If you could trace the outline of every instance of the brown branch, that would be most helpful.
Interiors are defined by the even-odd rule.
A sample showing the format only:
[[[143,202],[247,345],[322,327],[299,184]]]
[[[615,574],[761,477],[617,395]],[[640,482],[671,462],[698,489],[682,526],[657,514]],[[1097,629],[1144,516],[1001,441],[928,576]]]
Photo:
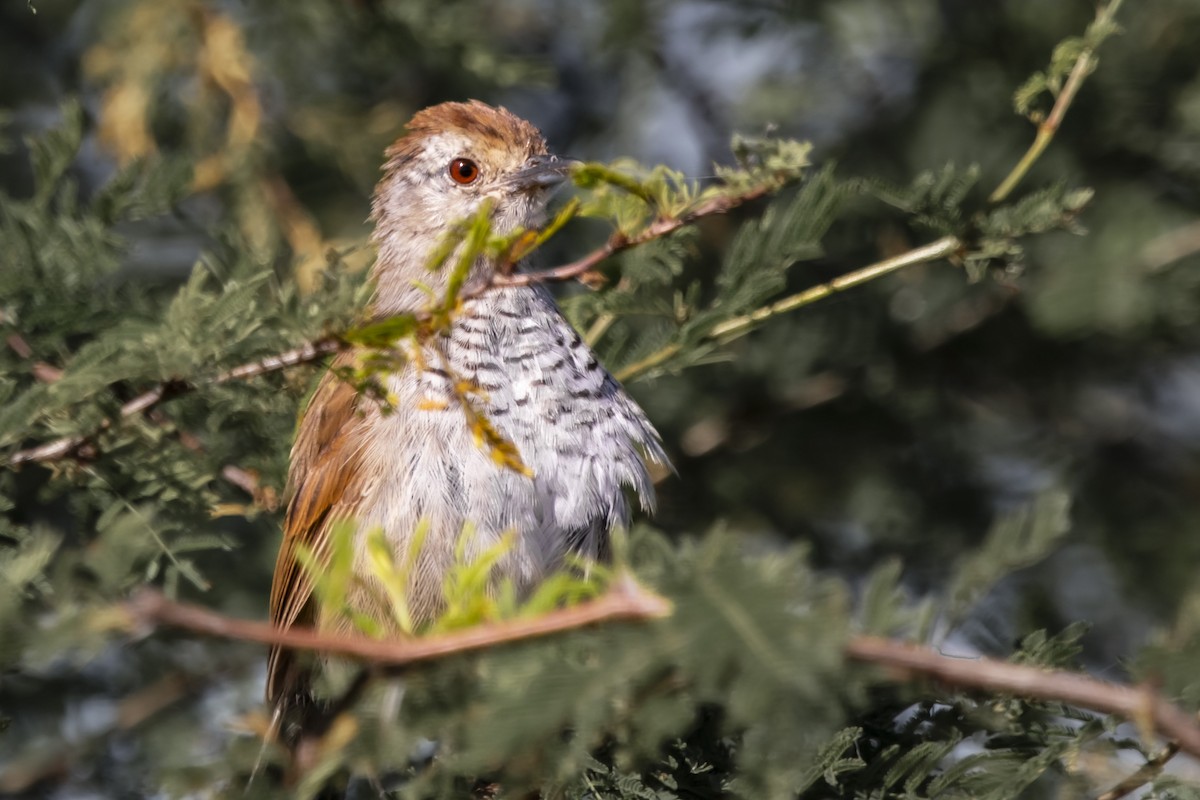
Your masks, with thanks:
[[[627,575],[619,579],[608,593],[596,600],[536,617],[483,625],[435,637],[400,640],[381,640],[358,636],[322,633],[308,628],[281,629],[269,623],[227,617],[204,608],[172,601],[156,590],[144,589],[124,606],[133,626],[142,630],[164,625],[212,636],[335,654],[375,664],[395,666],[418,663],[576,629],[605,621],[658,619],[671,613],[669,601],[645,589]],[[1050,702],[1058,702],[1143,722],[1171,742],[1165,753],[1147,763],[1159,767],[1178,750],[1200,758],[1200,726],[1194,716],[1172,704],[1150,688],[1117,684],[1066,671],[1046,669],[987,658],[953,658],[925,646],[873,636],[851,636],[843,648],[847,660],[883,667],[894,681],[908,681],[925,678],[959,689],[1006,694]]]
[[[54,383],[62,377],[62,370],[43,361],[37,361],[31,367],[31,372],[36,380],[42,383]],[[23,359],[31,359],[34,355],[33,349],[19,333],[11,333],[6,338],[6,342],[10,349],[19,357]]]
[[[89,444],[100,434],[112,427],[112,420],[106,419],[100,423],[96,432],[92,434],[64,437],[36,447],[19,451],[10,456],[7,461],[7,466],[18,466],[25,463],[55,460],[77,454],[86,460],[95,454],[86,451],[85,446]],[[142,413],[156,406],[168,397],[187,391],[190,385],[175,381],[165,381],[122,405],[116,419],[121,419]]]
[[[178,603],[151,589],[142,590],[124,606],[136,627],[166,625],[208,635],[339,655],[383,665],[395,666],[422,662],[575,629],[601,622],[620,620],[649,620],[669,615],[671,606],[665,599],[644,589],[628,576],[616,582],[610,591],[596,600],[536,617],[482,625],[461,631],[432,637],[403,640],[381,640],[358,636],[329,634],[298,627],[282,629],[268,623],[227,617],[198,606]]]
[[[16,333],[11,333],[6,338],[6,343],[11,350],[19,357],[25,359],[33,358],[33,350],[22,336]]]
[[[581,277],[592,271],[601,263],[615,254],[628,249],[668,235],[705,217],[722,214],[779,189],[777,185],[763,185],[738,195],[724,195],[715,197],[676,217],[660,218],[632,237],[626,237],[617,232],[602,246],[575,261],[552,269],[506,275],[496,274],[484,288],[512,286],[528,286],[536,283],[559,282]]]
[[[1045,669],[986,658],[955,658],[946,656],[928,647],[871,636],[854,636],[848,642],[844,651],[850,660],[882,666],[898,679],[928,678],[955,688],[1003,693],[1039,700],[1063,703],[1149,723],[1148,727],[1176,743],[1183,752],[1200,757],[1200,725],[1193,716],[1147,688],[1117,684],[1070,672]]]
[[[231,464],[223,467],[220,474],[228,482],[251,496],[256,503],[270,510],[274,510],[278,504],[277,495],[271,487],[260,487],[257,474],[236,465]],[[32,365],[31,371],[35,379],[42,383],[49,384],[54,383],[61,379],[64,371],[45,362],[39,361]],[[34,356],[33,349],[19,333],[12,333],[5,339],[8,345],[20,358],[29,359]],[[206,449],[199,438],[185,430],[175,430],[175,436],[186,449],[202,454]],[[170,426],[170,421],[158,409],[152,409],[146,412],[147,419],[160,426]]]
[[[308,342],[287,351],[235,367],[219,374],[207,384],[218,385],[238,380],[245,380],[306,363],[310,363],[348,348],[348,344],[334,335]],[[88,460],[96,454],[87,450],[98,436],[113,426],[114,419],[103,420],[94,433],[65,437],[14,453],[3,463],[11,467],[28,463],[52,461],[75,456]],[[115,418],[119,421],[151,410],[166,400],[195,391],[201,384],[179,380],[168,380],[160,383],[122,405]]]
[[[313,362],[348,349],[350,345],[339,336],[333,335],[306,342],[285,352],[232,368],[218,375],[214,380],[213,384],[221,384],[239,380],[246,380],[302,364]]]
[[[1141,767],[1107,791],[1097,797],[1096,800],[1119,800],[1158,777],[1165,766],[1180,750],[1178,743],[1172,741],[1167,743],[1162,751],[1148,760]]]
[[[1161,271],[1176,262],[1200,252],[1200,221],[1194,221],[1152,239],[1141,250],[1139,260],[1144,271],[1152,273]]]

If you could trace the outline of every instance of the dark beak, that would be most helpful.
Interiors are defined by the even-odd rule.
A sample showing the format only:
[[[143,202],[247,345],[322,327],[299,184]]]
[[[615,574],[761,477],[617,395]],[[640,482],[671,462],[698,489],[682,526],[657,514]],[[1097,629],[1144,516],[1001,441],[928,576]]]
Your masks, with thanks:
[[[532,156],[521,169],[511,176],[510,180],[514,188],[519,191],[527,191],[539,189],[547,189],[557,186],[567,179],[571,170],[580,161],[549,154]]]

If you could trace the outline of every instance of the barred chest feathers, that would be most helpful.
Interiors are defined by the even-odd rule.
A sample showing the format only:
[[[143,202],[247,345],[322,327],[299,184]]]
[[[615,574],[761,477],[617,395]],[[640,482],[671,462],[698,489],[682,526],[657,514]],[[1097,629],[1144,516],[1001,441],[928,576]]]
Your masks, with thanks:
[[[382,526],[396,553],[405,553],[414,529],[423,518],[431,525],[412,588],[412,605],[434,613],[441,593],[441,577],[452,561],[454,545],[464,525],[475,526],[466,548],[468,561],[494,544],[507,530],[515,532],[515,544],[498,569],[522,590],[533,585],[569,551],[595,557],[602,551],[609,529],[629,521],[628,488],[633,489],[645,511],[653,509],[654,491],[643,457],[666,464],[658,435],[643,413],[565,319],[543,287],[500,288],[468,301],[441,344],[442,354],[427,346],[421,367],[411,364],[386,380],[399,406],[415,413],[383,415],[373,411],[363,455],[377,477],[364,491],[359,519],[363,528]],[[477,442],[450,381],[457,379],[472,383],[471,402],[517,450],[533,477],[501,465]],[[365,552],[358,555],[366,573]]]

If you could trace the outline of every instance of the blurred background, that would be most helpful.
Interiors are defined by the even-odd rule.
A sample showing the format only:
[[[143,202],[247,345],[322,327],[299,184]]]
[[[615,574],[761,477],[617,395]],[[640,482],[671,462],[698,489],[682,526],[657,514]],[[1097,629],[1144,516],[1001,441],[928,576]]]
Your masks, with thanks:
[[[899,557],[913,597],[935,591],[1005,512],[1054,487],[1071,496],[1071,529],[1049,557],[1005,579],[951,635],[964,648],[1005,655],[1024,632],[1085,620],[1093,626],[1083,639],[1086,666],[1106,678],[1124,679],[1129,655],[1162,634],[1180,605],[1196,597],[1200,519],[1200,0],[1143,0],[1121,10],[1122,34],[1109,41],[1058,137],[1024,184],[1091,186],[1097,197],[1078,219],[1088,236],[1059,232],[1031,239],[1021,269],[975,282],[947,263],[917,267],[784,316],[731,346],[721,362],[635,382],[630,387],[662,432],[679,474],[662,482],[656,525],[675,537],[698,533],[721,521],[756,549],[807,541],[819,568],[856,581],[890,557]],[[175,214],[131,224],[117,280],[174,289],[214,242],[210,231],[232,224],[243,243],[310,292],[319,285],[327,249],[361,241],[382,151],[415,110],[440,101],[476,98],[506,107],[538,124],[556,152],[598,161],[625,155],[702,178],[729,160],[730,134],[773,132],[814,142],[816,163],[836,163],[836,174],[907,183],[922,171],[978,164],[984,197],[1020,158],[1035,130],[1012,110],[1012,94],[1065,37],[1083,32],[1096,10],[1089,0],[614,0],[603,4],[562,0],[293,0],[287,3],[141,0],[30,1],[0,6],[0,102],[8,147],[0,158],[0,188],[18,198],[32,191],[32,169],[22,139],[59,125],[63,101],[80,98],[88,131],[73,170],[84,197],[134,158],[182,153],[195,167],[190,192]],[[823,243],[823,254],[791,269],[788,289],[797,290],[928,241],[931,235],[885,203],[865,199],[840,216]],[[238,552],[203,556],[202,565],[231,577],[225,608],[263,618],[278,516],[229,524]],[[52,698],[0,691],[26,737],[46,734],[66,705],[69,723],[87,728],[89,710],[65,679]],[[252,651],[238,680],[212,689],[252,705],[261,679]],[[262,466],[265,485],[282,491],[284,442]],[[594,239],[559,239],[550,258],[576,256]],[[55,513],[31,495],[15,499],[27,517]]]

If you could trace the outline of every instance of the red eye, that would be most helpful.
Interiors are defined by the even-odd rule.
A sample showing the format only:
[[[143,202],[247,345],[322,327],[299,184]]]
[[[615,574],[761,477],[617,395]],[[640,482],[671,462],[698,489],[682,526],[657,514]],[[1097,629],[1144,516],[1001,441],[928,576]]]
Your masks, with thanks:
[[[451,162],[449,169],[450,177],[457,183],[464,185],[470,184],[479,178],[480,171],[476,163],[470,159],[462,158],[458,158]]]

